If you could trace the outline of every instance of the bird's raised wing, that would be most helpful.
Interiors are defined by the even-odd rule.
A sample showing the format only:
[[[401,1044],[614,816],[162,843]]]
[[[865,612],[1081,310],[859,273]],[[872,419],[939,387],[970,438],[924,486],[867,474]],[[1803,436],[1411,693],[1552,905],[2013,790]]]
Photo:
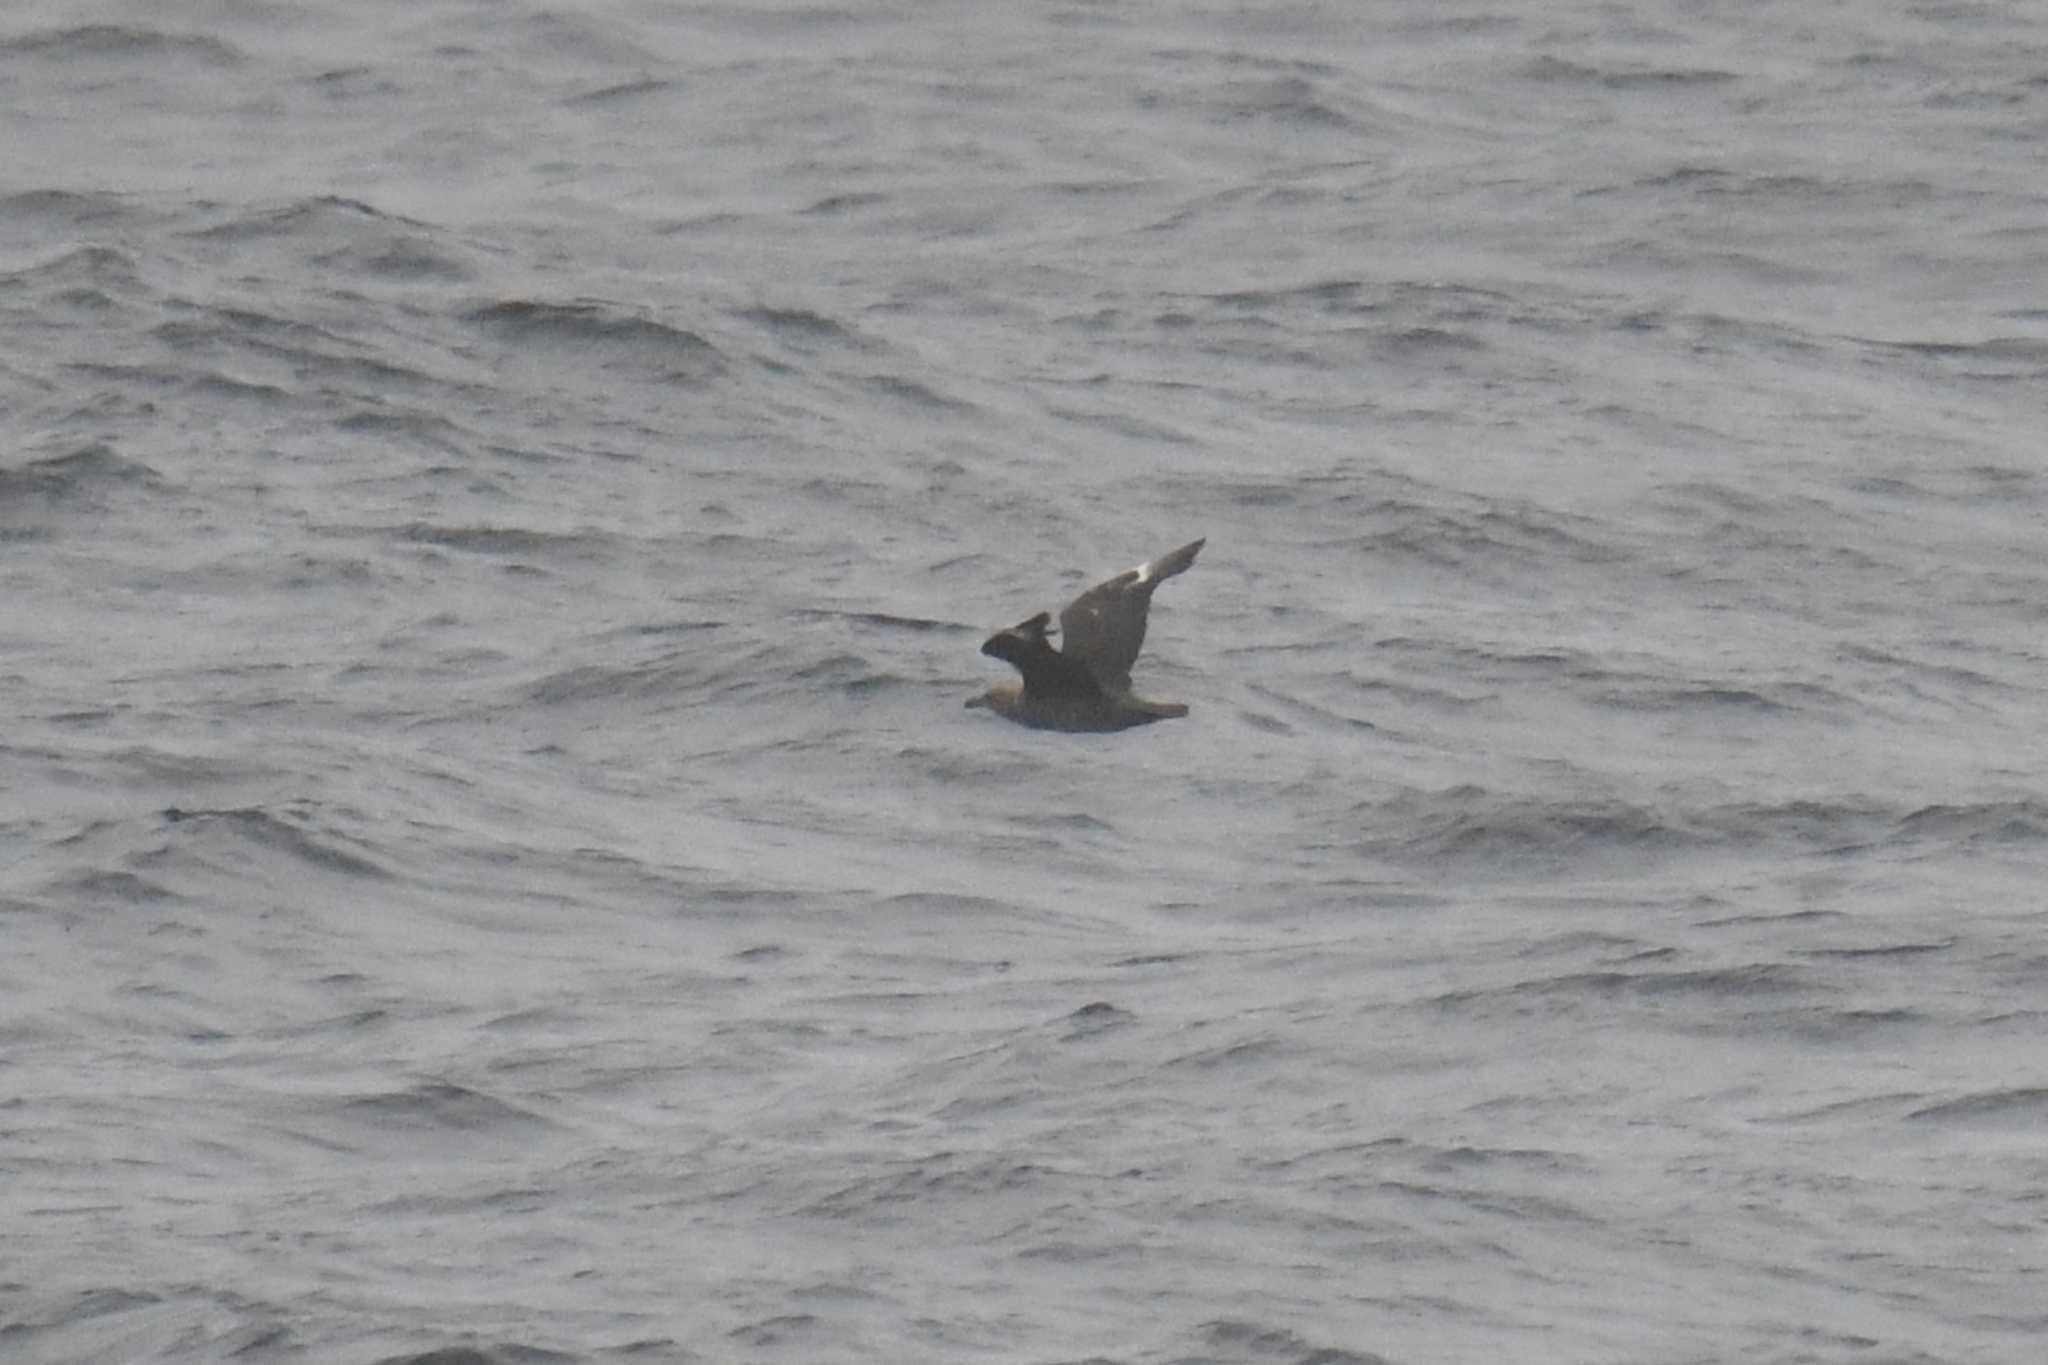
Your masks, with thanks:
[[[1206,540],[1197,540],[1153,561],[1110,578],[1079,596],[1060,613],[1064,658],[1085,667],[1104,691],[1115,693],[1130,689],[1130,670],[1142,648],[1152,595],[1159,583],[1188,569]]]
[[[1022,673],[1024,694],[1030,698],[1094,698],[1104,695],[1094,672],[1051,646],[1045,637],[1051,614],[1042,611],[1025,622],[991,636],[981,647],[982,654],[1008,661]]]

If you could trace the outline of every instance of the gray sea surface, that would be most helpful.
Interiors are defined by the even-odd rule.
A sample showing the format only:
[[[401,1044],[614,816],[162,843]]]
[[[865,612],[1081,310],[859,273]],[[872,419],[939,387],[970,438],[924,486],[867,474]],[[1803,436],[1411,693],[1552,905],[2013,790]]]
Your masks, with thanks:
[[[27,0],[0,13],[0,1358],[8,1362],[1016,1362],[1022,1365],[2034,1364],[2048,1314],[2048,8],[2011,3],[790,3],[641,0]],[[961,703],[1006,675],[983,636],[1199,535],[1203,557],[1158,593],[1137,686],[1192,714],[1120,735],[1034,733]]]

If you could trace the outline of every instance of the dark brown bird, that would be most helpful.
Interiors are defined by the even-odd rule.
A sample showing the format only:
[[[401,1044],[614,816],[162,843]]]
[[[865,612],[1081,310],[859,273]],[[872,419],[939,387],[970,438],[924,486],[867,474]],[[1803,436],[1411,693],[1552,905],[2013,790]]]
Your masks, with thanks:
[[[1144,701],[1131,692],[1130,670],[1142,646],[1152,594],[1161,582],[1188,569],[1206,541],[1200,539],[1157,559],[1095,585],[1064,608],[1059,618],[1064,647],[1056,649],[1047,639],[1052,617],[1046,611],[988,638],[980,652],[1013,664],[1022,675],[1021,683],[1003,684],[965,702],[969,708],[986,707],[1013,721],[1036,728],[1080,732],[1115,731],[1188,714],[1185,704]]]

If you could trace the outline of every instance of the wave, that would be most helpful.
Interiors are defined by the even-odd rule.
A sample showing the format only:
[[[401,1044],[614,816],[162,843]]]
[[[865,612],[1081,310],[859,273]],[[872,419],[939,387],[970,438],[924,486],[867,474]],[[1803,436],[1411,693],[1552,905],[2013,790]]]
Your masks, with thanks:
[[[163,809],[162,818],[166,826],[189,826],[172,842],[146,857],[144,861],[171,863],[188,856],[229,869],[249,870],[248,854],[255,853],[265,859],[282,858],[289,866],[354,878],[385,880],[392,875],[365,852],[347,846],[358,842],[331,831],[317,831],[314,818],[307,810],[293,809],[279,815],[261,807],[186,810],[175,806]]]
[[[619,546],[619,538],[603,532],[589,531],[566,533],[549,532],[523,527],[504,527],[485,524],[462,526],[414,522],[390,530],[394,539],[404,543],[520,560],[530,564],[548,561],[586,562],[609,554]]]
[[[1577,85],[1616,91],[1660,91],[1725,86],[1743,78],[1736,72],[1715,68],[1645,65],[1597,65],[1542,55],[1523,64],[1519,72],[1524,79],[1547,84]]]
[[[1912,844],[1932,843],[1952,847],[2031,845],[2048,839],[2048,802],[2029,798],[1976,803],[1928,805],[1910,812],[1899,821],[1893,835],[1894,842]]]
[[[1231,1319],[1217,1319],[1202,1324],[1194,1330],[1199,1355],[1190,1359],[1220,1359],[1269,1362],[1273,1365],[1392,1365],[1386,1358],[1375,1353],[1315,1342],[1285,1327]]]
[[[12,466],[0,466],[0,501],[34,496],[55,501],[93,498],[107,490],[137,488],[161,490],[169,485],[162,475],[147,463],[122,457],[105,444],[92,443],[63,455],[47,457]]]
[[[61,297],[88,297],[104,299],[113,294],[131,293],[141,288],[140,272],[135,258],[124,251],[100,243],[70,248],[39,264],[0,274],[0,283],[13,288],[54,292]]]
[[[0,467],[0,543],[49,541],[76,528],[82,534],[97,534],[105,514],[125,499],[158,499],[172,494],[176,487],[151,465],[119,455],[103,443],[91,443],[68,453]]]
[[[2024,799],[1927,806],[1866,797],[1695,805],[1638,803],[1617,797],[1548,797],[1466,785],[1433,792],[1411,792],[1353,807],[1349,818],[1368,832],[1354,844],[1356,851],[1380,861],[1526,872],[1560,872],[1628,860],[1644,863],[1712,853],[1766,853],[1834,857],[1894,850],[1919,854],[2037,846],[2048,841],[2048,802]]]
[[[870,350],[877,344],[846,325],[824,314],[804,308],[782,308],[762,306],[735,310],[734,317],[757,326],[782,343],[796,349],[813,350],[826,347]]]
[[[92,24],[81,26],[41,29],[0,42],[0,54],[26,56],[48,61],[133,60],[156,62],[166,60],[189,60],[208,67],[225,68],[243,65],[249,58],[240,48],[216,37],[115,24]]]
[[[600,367],[626,365],[654,370],[666,381],[705,383],[726,373],[729,364],[719,348],[696,331],[671,325],[612,304],[590,301],[563,303],[512,298],[475,307],[464,314],[464,320],[494,338],[529,352],[542,351],[564,360],[597,363]]]
[[[0,221],[16,222],[35,221],[44,228],[101,225],[126,220],[136,215],[136,204],[127,195],[110,191],[85,191],[49,188],[0,195]]]
[[[2016,1087],[1980,1091],[1955,1099],[1915,1109],[1906,1115],[1907,1120],[1961,1126],[1979,1126],[1987,1124],[2018,1127],[2034,1133],[2048,1122],[2048,1087]]]
[[[406,1142],[408,1134],[427,1132],[463,1135],[515,1133],[549,1125],[547,1120],[532,1111],[469,1088],[442,1081],[428,1081],[395,1090],[350,1097],[327,1106],[333,1116],[356,1123],[381,1136],[392,1136]]]
[[[343,275],[360,282],[413,287],[433,283],[462,284],[472,282],[478,273],[469,250],[455,234],[424,222],[381,210],[366,202],[336,195],[317,195],[249,207],[236,205],[216,220],[186,230],[185,237],[194,242],[247,248],[259,244],[283,253],[297,265],[294,273],[310,273],[321,280]]]

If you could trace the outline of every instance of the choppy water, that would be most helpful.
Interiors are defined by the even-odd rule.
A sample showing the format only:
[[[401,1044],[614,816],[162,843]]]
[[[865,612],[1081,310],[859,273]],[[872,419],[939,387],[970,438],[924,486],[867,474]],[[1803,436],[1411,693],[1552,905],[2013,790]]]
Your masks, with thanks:
[[[2048,1326],[2047,693],[2048,17],[2030,5],[991,5],[44,3],[0,24],[0,1353],[10,1361],[1427,1362],[2034,1362]],[[1139,685],[1194,714],[1117,736],[1046,736],[960,706],[1002,673],[975,651],[984,633],[1198,534],[1209,548],[1159,595]]]

